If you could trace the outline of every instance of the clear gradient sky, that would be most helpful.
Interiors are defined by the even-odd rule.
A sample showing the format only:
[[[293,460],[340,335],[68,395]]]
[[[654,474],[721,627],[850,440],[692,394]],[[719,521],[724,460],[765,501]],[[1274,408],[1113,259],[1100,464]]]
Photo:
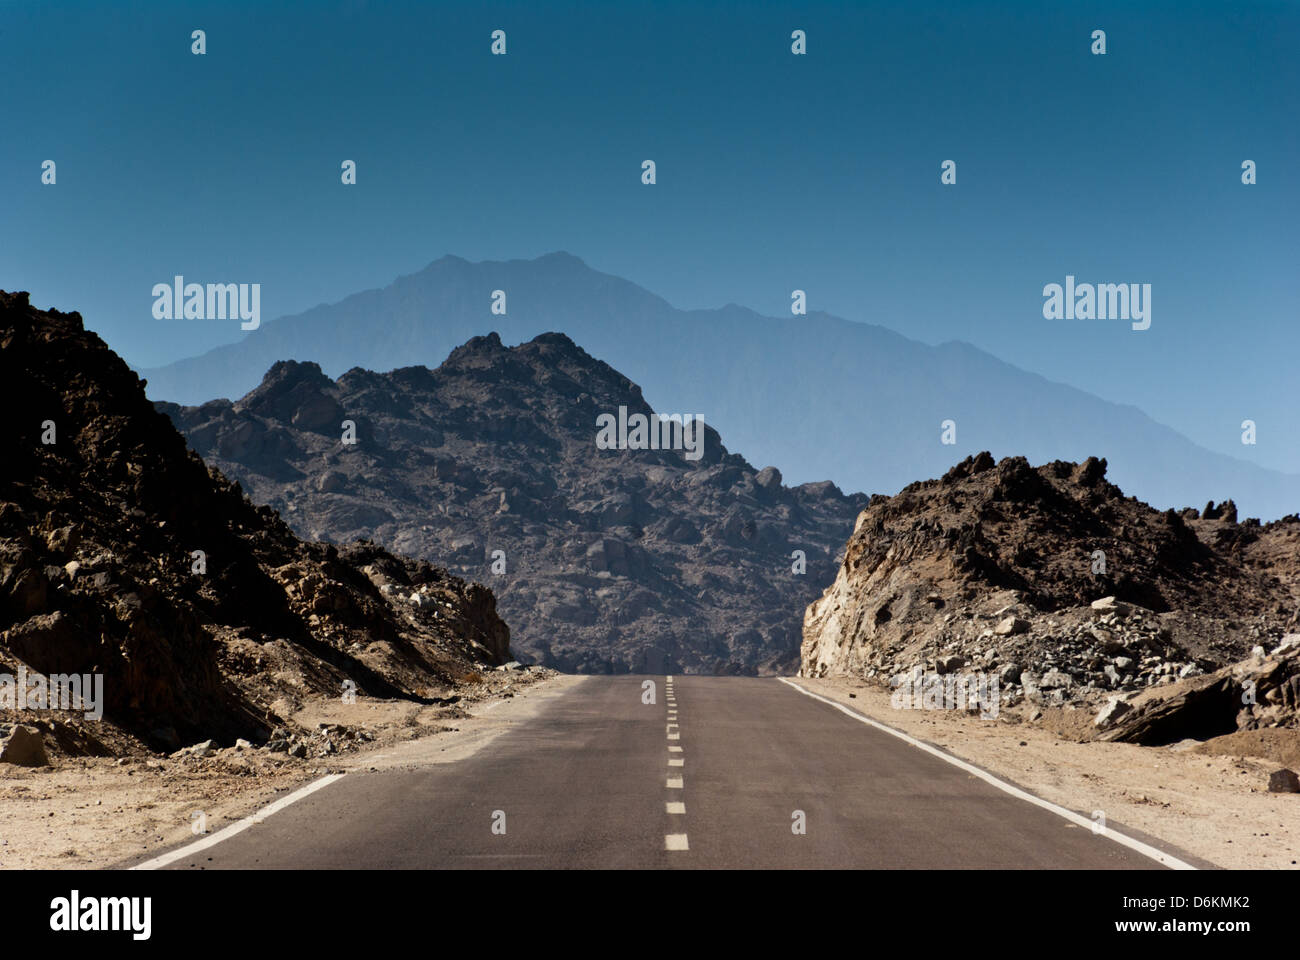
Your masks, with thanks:
[[[151,288],[179,273],[199,282],[260,282],[265,320],[386,283],[448,252],[473,260],[531,257],[562,248],[688,308],[736,303],[787,316],[791,289],[807,289],[810,308],[885,325],[926,343],[963,339],[1041,375],[1138,407],[1213,450],[1300,472],[1297,282],[1300,260],[1300,3],[762,3],[365,3],[41,3],[0,0],[0,288],[31,290],[36,305],[80,310],[110,345],[136,366],[160,365],[233,339],[230,324],[153,320]],[[1070,273],[1082,281],[1152,283],[1153,326],[1140,334],[1121,321],[1044,321],[1041,289]],[[1258,446],[1239,444],[1240,421],[1259,422]],[[489,55],[490,32],[507,30],[508,55]],[[958,185],[940,186],[940,162],[958,161]],[[338,183],[342,160],[358,162],[358,186]],[[790,55],[792,29],[807,30],[808,55]],[[1090,32],[1107,31],[1108,54],[1090,55]],[[640,184],[641,160],[657,161],[658,184]],[[207,55],[190,54],[190,32],[207,31]],[[1241,161],[1258,163],[1258,185],[1241,185]],[[43,160],[57,161],[58,185],[39,183]]]

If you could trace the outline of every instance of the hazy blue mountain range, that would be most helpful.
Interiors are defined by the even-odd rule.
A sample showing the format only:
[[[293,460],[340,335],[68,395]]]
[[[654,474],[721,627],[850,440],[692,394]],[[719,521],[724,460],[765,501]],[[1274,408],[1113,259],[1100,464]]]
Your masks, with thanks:
[[[245,395],[277,360],[315,361],[333,378],[356,366],[381,371],[421,364],[436,368],[458,344],[495,330],[507,344],[524,342],[544,332],[561,331],[642,386],[646,398],[658,411],[700,414],[752,462],[775,464],[792,484],[831,478],[845,490],[891,493],[915,480],[939,476],[961,457],[986,449],[996,456],[1023,455],[1033,463],[1106,457],[1111,479],[1128,493],[1157,507],[1202,506],[1208,500],[1234,499],[1243,515],[1271,519],[1300,510],[1300,479],[1206,450],[1131,406],[1119,405],[1017,368],[964,342],[924,345],[881,326],[852,322],[823,313],[773,318],[733,305],[711,310],[681,310],[629,281],[596,271],[569,253],[554,253],[531,260],[472,262],[448,255],[390,285],[265,323],[238,342],[164,367],[144,370],[150,398],[190,404]],[[507,314],[491,314],[492,291],[507,293]],[[944,420],[956,422],[956,444],[940,443]]]

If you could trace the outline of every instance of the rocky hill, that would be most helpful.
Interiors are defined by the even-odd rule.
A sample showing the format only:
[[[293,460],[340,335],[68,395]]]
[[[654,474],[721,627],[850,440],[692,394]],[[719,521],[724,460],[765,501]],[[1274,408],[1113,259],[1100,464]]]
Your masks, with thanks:
[[[954,466],[942,479],[911,484],[894,497],[875,496],[859,517],[834,584],[806,610],[800,672],[805,676],[852,675],[893,682],[913,671],[941,675],[965,671],[998,677],[1003,704],[1023,701],[1046,706],[1092,704],[1106,698],[1126,701],[1149,689],[1199,677],[1280,648],[1290,664],[1296,645],[1284,639],[1297,625],[1300,608],[1300,519],[1294,516],[1263,526],[1253,519],[1239,520],[1232,502],[1195,509],[1156,511],[1107,482],[1105,460],[1030,466],[1023,457],[995,461],[983,452]],[[1217,734],[1234,730],[1242,700],[1216,713]],[[1263,701],[1240,722],[1287,722]],[[1269,688],[1286,689],[1286,671]]]
[[[105,723],[81,723],[78,713],[49,714],[0,709],[0,719],[34,725],[73,752],[111,752],[129,739],[164,749],[210,737],[228,745],[237,736],[263,743],[296,701],[311,694],[339,697],[352,683],[359,694],[428,700],[508,658],[508,633],[489,590],[463,581],[432,565],[395,556],[372,544],[330,545],[302,542],[270,509],[253,505],[241,490],[187,449],[184,439],[145,397],[144,384],[97,336],[84,330],[80,314],[33,310],[25,293],[0,293],[0,386],[10,428],[0,466],[0,674],[92,673],[103,677]]]
[[[787,488],[774,468],[759,470],[724,448],[703,410],[706,430],[698,460],[685,449],[599,449],[596,419],[603,414],[654,415],[637,385],[560,334],[546,334],[510,349],[494,334],[469,340],[435,370],[416,365],[381,374],[354,368],[334,382],[315,363],[277,362],[256,389],[238,401],[215,400],[194,408],[159,403],[205,460],[244,483],[256,501],[274,508],[303,536],[338,541],[364,535],[405,554],[441,558],[460,574],[490,583],[514,632],[513,645],[519,657],[566,670],[590,672],[650,671],[752,673],[796,668],[800,611],[833,579],[838,554],[866,497],[844,495],[830,482]],[[345,420],[355,428],[356,444],[342,443]]]

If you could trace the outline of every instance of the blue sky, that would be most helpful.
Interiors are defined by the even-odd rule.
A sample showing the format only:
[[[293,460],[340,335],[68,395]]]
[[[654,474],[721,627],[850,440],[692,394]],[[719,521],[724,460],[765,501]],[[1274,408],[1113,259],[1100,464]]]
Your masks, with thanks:
[[[1027,369],[1142,409],[1208,447],[1276,468],[1300,471],[1296,279],[1300,272],[1300,5],[1293,3],[1038,4],[514,3],[353,3],[0,3],[0,219],[0,288],[30,290],[37,305],[80,310],[107,342],[138,367],[162,364],[232,340],[230,324],[153,319],[151,286],[178,273],[200,281],[261,282],[264,319],[382,285],[449,252],[474,260],[531,257],[562,248],[688,308],[736,303],[787,316],[791,289],[807,289],[810,308],[887,326],[927,343],[963,339]],[[1082,281],[1152,283],[1152,329],[1134,333],[1124,321],[1044,321],[1041,288],[1070,274]],[[339,185],[341,160],[358,162],[358,186]],[[507,30],[508,56],[489,55],[490,32]],[[808,56],[790,55],[790,31],[807,30]],[[1259,422],[1257,446],[1239,444],[1242,419]],[[957,186],[939,185],[940,162],[958,162]],[[190,55],[190,31],[207,30],[207,55]],[[1090,55],[1090,32],[1106,29],[1108,54]],[[40,185],[40,163],[57,161],[58,185]],[[657,161],[658,184],[640,184],[641,160]],[[1240,184],[1242,160],[1258,163],[1258,185]]]

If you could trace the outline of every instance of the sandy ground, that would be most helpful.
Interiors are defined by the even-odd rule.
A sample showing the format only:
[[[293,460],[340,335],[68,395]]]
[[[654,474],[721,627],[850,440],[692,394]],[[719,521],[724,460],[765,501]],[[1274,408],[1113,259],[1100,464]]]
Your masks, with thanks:
[[[996,721],[953,711],[897,710],[890,705],[890,691],[853,678],[795,679],[803,688],[843,704],[883,724],[947,751],[1043,798],[1093,819],[1096,810],[1103,811],[1108,825],[1122,832],[1126,826],[1171,843],[1192,855],[1227,869],[1300,869],[1300,794],[1267,793],[1268,775],[1280,765],[1275,758],[1300,755],[1300,732],[1271,730],[1258,735],[1236,734],[1200,746],[1192,742],[1160,748],[1101,742],[1078,742],[1069,735],[1072,728],[1092,721],[1091,713],[1059,711],[1036,722],[1028,722],[1016,711],[1003,711]],[[1269,759],[1232,753],[1264,753]]]
[[[512,695],[498,696],[453,708],[360,698],[352,705],[336,699],[312,701],[292,717],[295,723],[312,729],[321,723],[342,723],[374,735],[374,741],[329,759],[295,759],[261,750],[226,749],[209,758],[52,758],[51,767],[25,768],[0,764],[0,869],[95,868],[113,866],[197,837],[202,826],[209,834],[259,809],[300,786],[328,773],[455,760],[469,755],[515,724],[526,721],[545,703],[582,678],[554,676],[515,686]]]

